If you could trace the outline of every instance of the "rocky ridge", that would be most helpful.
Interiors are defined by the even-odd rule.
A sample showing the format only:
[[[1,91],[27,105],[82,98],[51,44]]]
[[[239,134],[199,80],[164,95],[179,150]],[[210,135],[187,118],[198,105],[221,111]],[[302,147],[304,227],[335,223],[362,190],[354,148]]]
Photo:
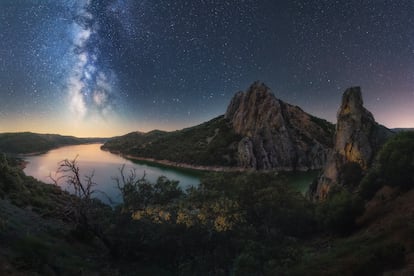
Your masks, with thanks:
[[[349,185],[342,175],[346,167],[352,165],[354,169],[350,173],[356,174],[360,171],[366,171],[371,164],[375,155],[381,146],[393,133],[383,126],[379,125],[375,120],[371,112],[364,108],[362,96],[360,87],[353,87],[346,90],[343,95],[341,106],[337,114],[337,121],[333,151],[329,154],[328,159],[321,176],[315,186],[311,187],[310,192],[312,197],[317,200],[322,200],[326,198],[334,185],[338,185],[345,186]]]
[[[235,132],[243,137],[238,144],[238,162],[241,167],[262,170],[305,170],[322,168],[326,162],[329,149],[332,148],[333,125],[324,120],[311,116],[298,107],[286,103],[276,98],[268,87],[262,83],[256,82],[245,92],[238,92],[231,101],[224,117],[229,120]]]

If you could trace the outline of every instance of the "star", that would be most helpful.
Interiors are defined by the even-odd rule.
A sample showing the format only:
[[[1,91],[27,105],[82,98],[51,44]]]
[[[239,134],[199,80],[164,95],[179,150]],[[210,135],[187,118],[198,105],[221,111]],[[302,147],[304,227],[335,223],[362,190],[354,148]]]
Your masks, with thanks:
[[[93,127],[99,125],[115,136],[137,130],[146,131],[156,128],[171,130],[191,126],[223,114],[234,93],[245,89],[256,80],[264,81],[280,99],[301,107],[311,114],[335,122],[339,94],[348,86],[361,86],[367,106],[373,106],[372,112],[379,122],[389,127],[406,125],[414,116],[413,87],[414,22],[412,0],[392,1],[306,1],[302,0],[288,1],[253,0],[199,1],[72,0],[52,1],[46,5],[40,2],[3,0],[0,4],[0,90],[2,97],[0,104],[2,130],[25,130],[21,113],[43,121],[30,131],[61,132],[89,136],[102,130]],[[385,106],[394,113],[383,111]]]

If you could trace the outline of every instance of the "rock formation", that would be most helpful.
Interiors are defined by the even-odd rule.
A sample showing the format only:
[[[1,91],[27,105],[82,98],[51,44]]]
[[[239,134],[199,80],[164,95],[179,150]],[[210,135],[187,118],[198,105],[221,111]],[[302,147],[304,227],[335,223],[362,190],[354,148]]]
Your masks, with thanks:
[[[371,113],[363,107],[363,102],[360,87],[353,87],[346,90],[343,96],[342,103],[337,115],[337,123],[333,151],[330,153],[322,174],[315,186],[310,189],[311,196],[317,200],[322,200],[326,198],[333,185],[339,185],[344,186],[348,185],[341,173],[346,166],[353,165],[356,174],[358,170],[363,171],[369,167],[376,153],[385,140],[393,133],[390,130],[376,123],[375,119]]]
[[[298,107],[286,103],[276,98],[264,84],[256,82],[245,93],[239,92],[234,96],[227,110],[225,116],[231,123],[236,133],[243,137],[238,146],[238,157],[239,165],[246,168],[261,169],[266,170],[270,169],[285,170],[305,170],[322,168],[326,161],[328,151],[332,146],[333,126],[328,122],[309,115]]]

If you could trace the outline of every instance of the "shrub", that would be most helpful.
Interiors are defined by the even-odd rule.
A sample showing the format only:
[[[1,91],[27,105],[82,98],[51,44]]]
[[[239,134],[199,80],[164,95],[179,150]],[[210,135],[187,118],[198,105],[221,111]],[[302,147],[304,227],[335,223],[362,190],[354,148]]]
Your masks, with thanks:
[[[408,190],[414,186],[414,132],[405,132],[398,134],[387,142],[379,152],[376,158],[376,163],[365,176],[362,180],[360,186],[360,196],[368,201],[380,188],[386,184],[392,186],[398,186]]]
[[[49,246],[43,241],[37,237],[29,235],[18,241],[14,246],[15,249],[18,253],[17,261],[22,267],[27,268],[34,268],[40,270],[44,264],[49,263],[52,256],[50,250]]]
[[[392,139],[386,143],[380,152],[378,160],[379,164],[379,170],[383,178],[388,182],[387,184],[394,186],[400,186],[404,188],[412,188],[414,185],[414,132],[405,132],[397,135]]]
[[[384,185],[384,181],[380,178],[379,174],[376,170],[372,169],[374,170],[369,171],[366,176],[362,179],[360,186],[360,195],[363,199],[367,200],[371,199],[380,188]]]
[[[363,175],[363,171],[360,165],[356,162],[348,162],[341,167],[339,174],[339,178],[341,179],[342,183],[343,186],[354,187],[358,186],[361,180]]]
[[[378,274],[383,271],[389,269],[394,269],[400,267],[404,262],[405,248],[402,244],[393,242],[385,242],[367,248],[358,252],[355,256],[353,272],[354,275],[369,275]]]
[[[364,208],[363,203],[359,198],[354,196],[346,190],[342,190],[337,192],[332,195],[325,201],[321,203],[317,208],[317,216],[319,220],[322,225],[335,233],[346,234],[354,230],[355,226],[355,221],[356,217],[362,213]]]

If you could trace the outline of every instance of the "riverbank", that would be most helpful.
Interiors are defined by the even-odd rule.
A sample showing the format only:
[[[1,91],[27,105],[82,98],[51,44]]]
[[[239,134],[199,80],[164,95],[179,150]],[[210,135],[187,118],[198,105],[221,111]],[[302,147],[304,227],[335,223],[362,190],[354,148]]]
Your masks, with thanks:
[[[179,168],[195,170],[201,171],[222,172],[241,172],[248,171],[248,169],[237,167],[232,167],[210,166],[206,166],[194,165],[183,163],[166,160],[159,160],[152,158],[146,158],[112,152],[110,151],[111,153],[120,155],[121,156],[128,159],[147,162],[175,168]]]
[[[118,151],[112,151],[101,147],[101,150],[115,154],[127,159],[145,162],[156,164],[169,167],[201,171],[208,172],[243,172],[251,170],[249,169],[238,167],[234,167],[212,166],[208,166],[194,165],[167,160],[160,160],[152,158],[139,157],[132,155],[124,154]]]
[[[251,168],[234,167],[212,166],[193,165],[185,163],[178,162],[167,160],[162,160],[151,158],[140,157],[132,155],[122,153],[118,151],[112,151],[101,147],[102,151],[110,152],[111,154],[115,154],[127,159],[160,165],[168,167],[193,170],[205,172],[241,172],[256,171],[255,169]],[[301,172],[318,171],[322,168],[313,168],[301,167],[294,170],[291,168],[274,169],[262,170],[259,171],[263,172],[277,172],[275,173],[284,172]]]

